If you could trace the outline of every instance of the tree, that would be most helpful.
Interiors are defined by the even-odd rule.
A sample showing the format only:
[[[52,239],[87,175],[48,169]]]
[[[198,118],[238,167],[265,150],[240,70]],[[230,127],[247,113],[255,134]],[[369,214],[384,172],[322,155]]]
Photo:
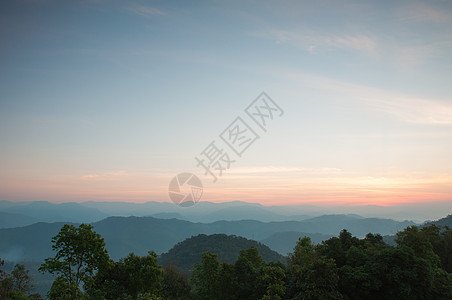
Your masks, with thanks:
[[[80,288],[73,283],[69,283],[65,278],[61,277],[57,277],[54,281],[48,293],[47,292],[47,297],[51,300],[66,300],[83,299],[85,298]]]
[[[29,273],[30,271],[26,269],[24,265],[20,264],[16,264],[10,274],[7,273],[0,269],[0,299],[12,299],[16,300],[27,299],[43,299],[39,294],[29,294],[34,289],[33,280]],[[4,265],[4,261],[0,259],[0,266]]]
[[[334,259],[336,265],[339,269],[346,264],[346,254],[350,247],[354,246],[358,246],[360,242],[358,238],[352,236],[348,231],[344,229],[340,232],[339,237],[335,237],[331,238],[326,241],[322,242],[318,249],[319,253],[324,256]]]
[[[182,300],[189,299],[190,295],[191,287],[186,276],[179,271],[176,266],[168,262],[164,267],[163,272],[162,293],[165,299],[170,300]]]
[[[408,235],[410,234],[415,237],[415,240],[423,240],[425,244],[427,241],[431,244],[431,248],[434,253],[439,256],[441,268],[447,272],[452,274],[452,229],[447,227],[441,228],[433,224],[432,225],[424,227],[417,231],[408,229],[398,234],[399,237],[398,242],[411,247],[419,247],[408,240]],[[431,251],[427,251],[426,256],[431,255]],[[426,247],[430,249],[430,246],[426,246]]]
[[[101,235],[94,231],[92,225],[81,224],[78,228],[73,225],[65,224],[57,235],[52,238],[52,250],[57,252],[55,257],[47,258],[39,269],[42,272],[48,272],[58,276],[58,281],[55,287],[61,287],[64,281],[72,292],[75,300],[82,283],[87,289],[92,283],[92,277],[98,269],[110,263],[110,259],[107,251],[105,248],[105,242]]]
[[[309,237],[304,237],[298,241],[294,249],[294,253],[289,255],[288,278],[287,294],[285,295],[290,299],[343,299],[338,289],[339,276],[334,260],[320,255],[313,246]]]
[[[283,299],[285,292],[285,273],[284,269],[279,266],[269,265],[263,267],[261,276],[259,279],[262,283],[262,285],[266,287],[266,292],[262,299],[265,300],[279,300]]]
[[[237,290],[238,283],[236,278],[235,273],[234,265],[224,262],[221,265],[221,269],[219,275],[219,300],[233,300],[237,299],[235,291]]]
[[[447,227],[439,234],[439,238],[432,243],[434,252],[440,257],[441,262],[441,266],[447,273],[452,273],[452,228]]]
[[[219,276],[221,267],[220,263],[218,259],[218,255],[207,252],[202,254],[200,265],[199,263],[195,264],[191,275],[191,280],[193,284],[194,289],[194,293],[197,299],[215,300],[219,298],[218,295],[219,287],[218,289],[219,280]]]
[[[7,273],[1,269],[0,270],[0,299],[6,299],[12,289],[12,284],[10,278],[9,278]],[[0,257],[0,268],[3,268],[4,264],[4,259],[3,261]]]
[[[446,263],[447,247],[442,243],[439,228],[431,227],[419,229],[413,226],[398,233],[398,246],[394,247],[384,244],[381,235],[367,234],[365,238],[360,240],[343,231],[338,238],[332,238],[324,242],[314,250],[317,254],[323,254],[328,258],[340,263],[338,271],[339,279],[338,289],[346,299],[452,299],[452,277],[439,267],[440,261],[435,252],[441,253]],[[307,279],[302,267],[296,279],[303,278],[299,281],[301,287],[312,278],[312,267]],[[316,259],[307,245],[302,245],[306,253],[310,253]],[[291,281],[290,288],[294,286]],[[305,291],[302,296],[306,297]],[[431,245],[435,243],[435,248]]]
[[[138,256],[132,253],[130,254],[123,260],[122,271],[127,277],[125,284],[126,289],[129,295],[136,297],[140,294],[146,294],[156,296],[160,294],[161,290],[161,284],[163,276],[163,272],[161,266],[157,262],[157,255],[154,251],[149,251],[147,256]]]
[[[11,271],[12,285],[13,290],[20,294],[25,295],[27,294],[34,289],[34,285],[33,280],[30,276],[29,273],[30,271],[26,269],[24,265],[20,264],[16,264],[12,272]]]
[[[157,256],[155,252],[149,251],[147,256],[138,256],[132,253],[118,262],[105,265],[99,269],[98,273],[94,276],[93,283],[87,290],[88,295],[92,298],[97,299],[126,299],[131,298],[136,299],[140,297],[143,299],[154,299],[160,295],[163,276],[162,268],[157,263]]]
[[[438,266],[440,265],[440,259],[435,253],[431,242],[439,233],[439,228],[433,225],[433,227],[424,228],[421,230],[416,226],[407,227],[404,231],[398,232],[397,235],[396,241],[399,246],[406,246],[412,249],[417,257],[420,257],[429,260],[433,265]]]
[[[259,285],[258,279],[261,273],[261,269],[265,264],[260,255],[258,251],[255,247],[251,247],[245,250],[241,250],[239,255],[234,265],[237,282],[237,288],[236,292],[239,299],[259,299],[265,292],[265,288]]]

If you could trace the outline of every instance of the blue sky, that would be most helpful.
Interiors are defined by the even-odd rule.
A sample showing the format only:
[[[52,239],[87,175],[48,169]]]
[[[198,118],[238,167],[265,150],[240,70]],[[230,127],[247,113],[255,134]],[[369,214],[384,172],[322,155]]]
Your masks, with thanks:
[[[205,189],[203,199],[213,201],[242,200],[267,204],[304,203],[329,204],[388,204],[404,202],[451,201],[452,187],[452,1],[54,1],[2,1],[0,16],[0,198],[7,200],[48,200],[57,202],[95,200],[132,201],[168,201],[167,186],[172,177],[181,172],[193,172],[202,179]],[[268,131],[214,184],[193,159],[232,122],[263,90],[286,112],[281,118],[275,119]]]

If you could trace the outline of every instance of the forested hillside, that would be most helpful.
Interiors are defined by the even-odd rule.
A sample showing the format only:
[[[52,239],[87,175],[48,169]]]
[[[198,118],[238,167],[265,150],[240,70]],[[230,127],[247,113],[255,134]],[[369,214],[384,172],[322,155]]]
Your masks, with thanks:
[[[200,262],[201,256],[204,252],[208,252],[217,254],[220,261],[229,263],[233,263],[239,255],[241,250],[252,247],[256,248],[259,254],[265,262],[285,262],[286,259],[281,255],[262,244],[258,242],[241,237],[222,234],[205,235],[201,234],[187,239],[182,242],[177,244],[166,253],[161,254],[158,260],[161,265],[166,265],[167,263],[171,263],[177,266],[182,271],[187,274],[190,272],[194,264]]]

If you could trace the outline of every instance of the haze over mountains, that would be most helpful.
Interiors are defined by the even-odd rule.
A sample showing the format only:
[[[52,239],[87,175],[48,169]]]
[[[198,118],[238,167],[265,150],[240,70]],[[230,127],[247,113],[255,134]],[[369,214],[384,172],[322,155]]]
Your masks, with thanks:
[[[298,237],[312,234],[318,242],[338,233],[345,228],[354,234],[361,237],[369,232],[385,234],[393,234],[415,223],[407,221],[402,222],[386,219],[365,218],[354,215],[325,215],[320,217],[299,221],[264,222],[252,220],[230,221],[218,221],[210,223],[197,223],[175,219],[162,219],[151,217],[109,217],[101,221],[92,223],[95,230],[105,238],[108,250],[113,259],[118,259],[132,252],[138,255],[145,255],[150,249],[159,254],[168,251],[171,247],[189,237],[200,234],[214,234],[219,233],[236,235],[263,242],[265,244],[284,255],[291,251]],[[0,229],[0,257],[10,261],[18,261],[27,260],[40,261],[52,255],[50,241],[52,237],[56,235],[63,224],[62,222],[50,223],[41,222],[23,227]]]
[[[56,204],[48,202],[18,202],[0,201],[0,257],[10,264],[27,262],[38,280],[38,290],[44,293],[48,290],[50,281],[36,272],[37,266],[46,258],[54,255],[51,249],[51,238],[56,235],[65,223],[91,223],[96,231],[104,238],[111,258],[116,261],[132,252],[138,255],[145,255],[151,250],[160,255],[159,262],[163,264],[170,261],[177,263],[184,272],[188,272],[193,263],[198,262],[203,251],[218,252],[224,260],[234,261],[240,249],[254,246],[270,260],[284,260],[283,256],[293,251],[294,246],[300,237],[309,236],[315,244],[337,235],[342,229],[346,229],[358,237],[364,237],[368,232],[382,234],[388,242],[393,242],[395,234],[408,226],[422,223],[410,221],[368,216],[383,216],[384,207],[374,207],[374,213],[367,207],[360,207],[361,211],[367,213],[367,217],[356,213],[341,214],[341,208],[328,208],[312,206],[277,206],[269,207],[258,204],[237,201],[224,203],[201,202],[193,207],[181,208],[171,203],[150,202],[141,204],[120,202],[93,202]],[[451,221],[452,215],[435,222],[441,225],[452,225]],[[452,211],[446,207],[443,211],[443,216]]]
[[[20,202],[12,202],[4,200],[0,202],[0,228],[9,228],[28,225],[38,222],[96,222],[110,216],[150,216],[167,219],[174,218],[195,222],[202,222],[207,223],[222,220],[255,220],[264,222],[277,221],[300,221],[326,214],[356,214],[364,217],[379,218],[388,218],[401,221],[408,220],[419,223],[429,220],[439,219],[452,210],[452,203],[436,203],[434,207],[423,204],[409,204],[388,207],[378,206],[323,207],[310,205],[280,206],[264,206],[260,204],[237,201],[218,203],[203,201],[192,207],[182,208],[167,202],[130,203],[126,202],[100,202],[64,203],[58,204],[42,201]],[[429,214],[425,215],[428,210]]]
[[[238,201],[222,203],[201,202],[190,208],[181,208],[171,203],[159,202],[136,203],[116,202],[92,202],[55,204],[48,202],[18,202],[0,201],[0,257],[13,261],[30,260],[39,261],[51,255],[50,240],[59,230],[64,223],[92,223],[94,227],[106,240],[108,249],[113,259],[118,259],[132,252],[144,256],[150,249],[161,255],[186,238],[200,234],[232,234],[261,242],[283,255],[287,254],[300,236],[310,236],[315,244],[338,234],[343,229],[347,229],[354,235],[361,237],[370,232],[390,236],[410,225],[417,224],[412,221],[399,221],[386,218],[371,218],[356,214],[327,214],[340,209],[309,206],[275,206],[269,207],[258,204]],[[446,208],[443,212],[443,216],[452,211]],[[385,207],[377,207],[376,210],[383,211]],[[361,211],[367,211],[362,206]]]

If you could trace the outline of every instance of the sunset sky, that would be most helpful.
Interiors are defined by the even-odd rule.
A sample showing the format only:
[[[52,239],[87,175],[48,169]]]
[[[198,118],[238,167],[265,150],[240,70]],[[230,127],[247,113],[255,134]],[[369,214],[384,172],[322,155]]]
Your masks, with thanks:
[[[204,191],[201,201],[219,202],[237,200],[273,205],[293,204],[348,205],[378,204],[386,206],[399,203],[448,201],[452,205],[452,1],[88,1],[21,0],[0,2],[0,200],[21,201],[43,200],[56,202],[83,201],[169,201],[168,184],[177,173],[192,172],[202,180]],[[219,136],[238,116],[260,136],[239,158]],[[213,141],[234,161],[215,183],[194,160]],[[266,133],[245,113],[245,108],[264,91],[285,112],[269,120]]]

